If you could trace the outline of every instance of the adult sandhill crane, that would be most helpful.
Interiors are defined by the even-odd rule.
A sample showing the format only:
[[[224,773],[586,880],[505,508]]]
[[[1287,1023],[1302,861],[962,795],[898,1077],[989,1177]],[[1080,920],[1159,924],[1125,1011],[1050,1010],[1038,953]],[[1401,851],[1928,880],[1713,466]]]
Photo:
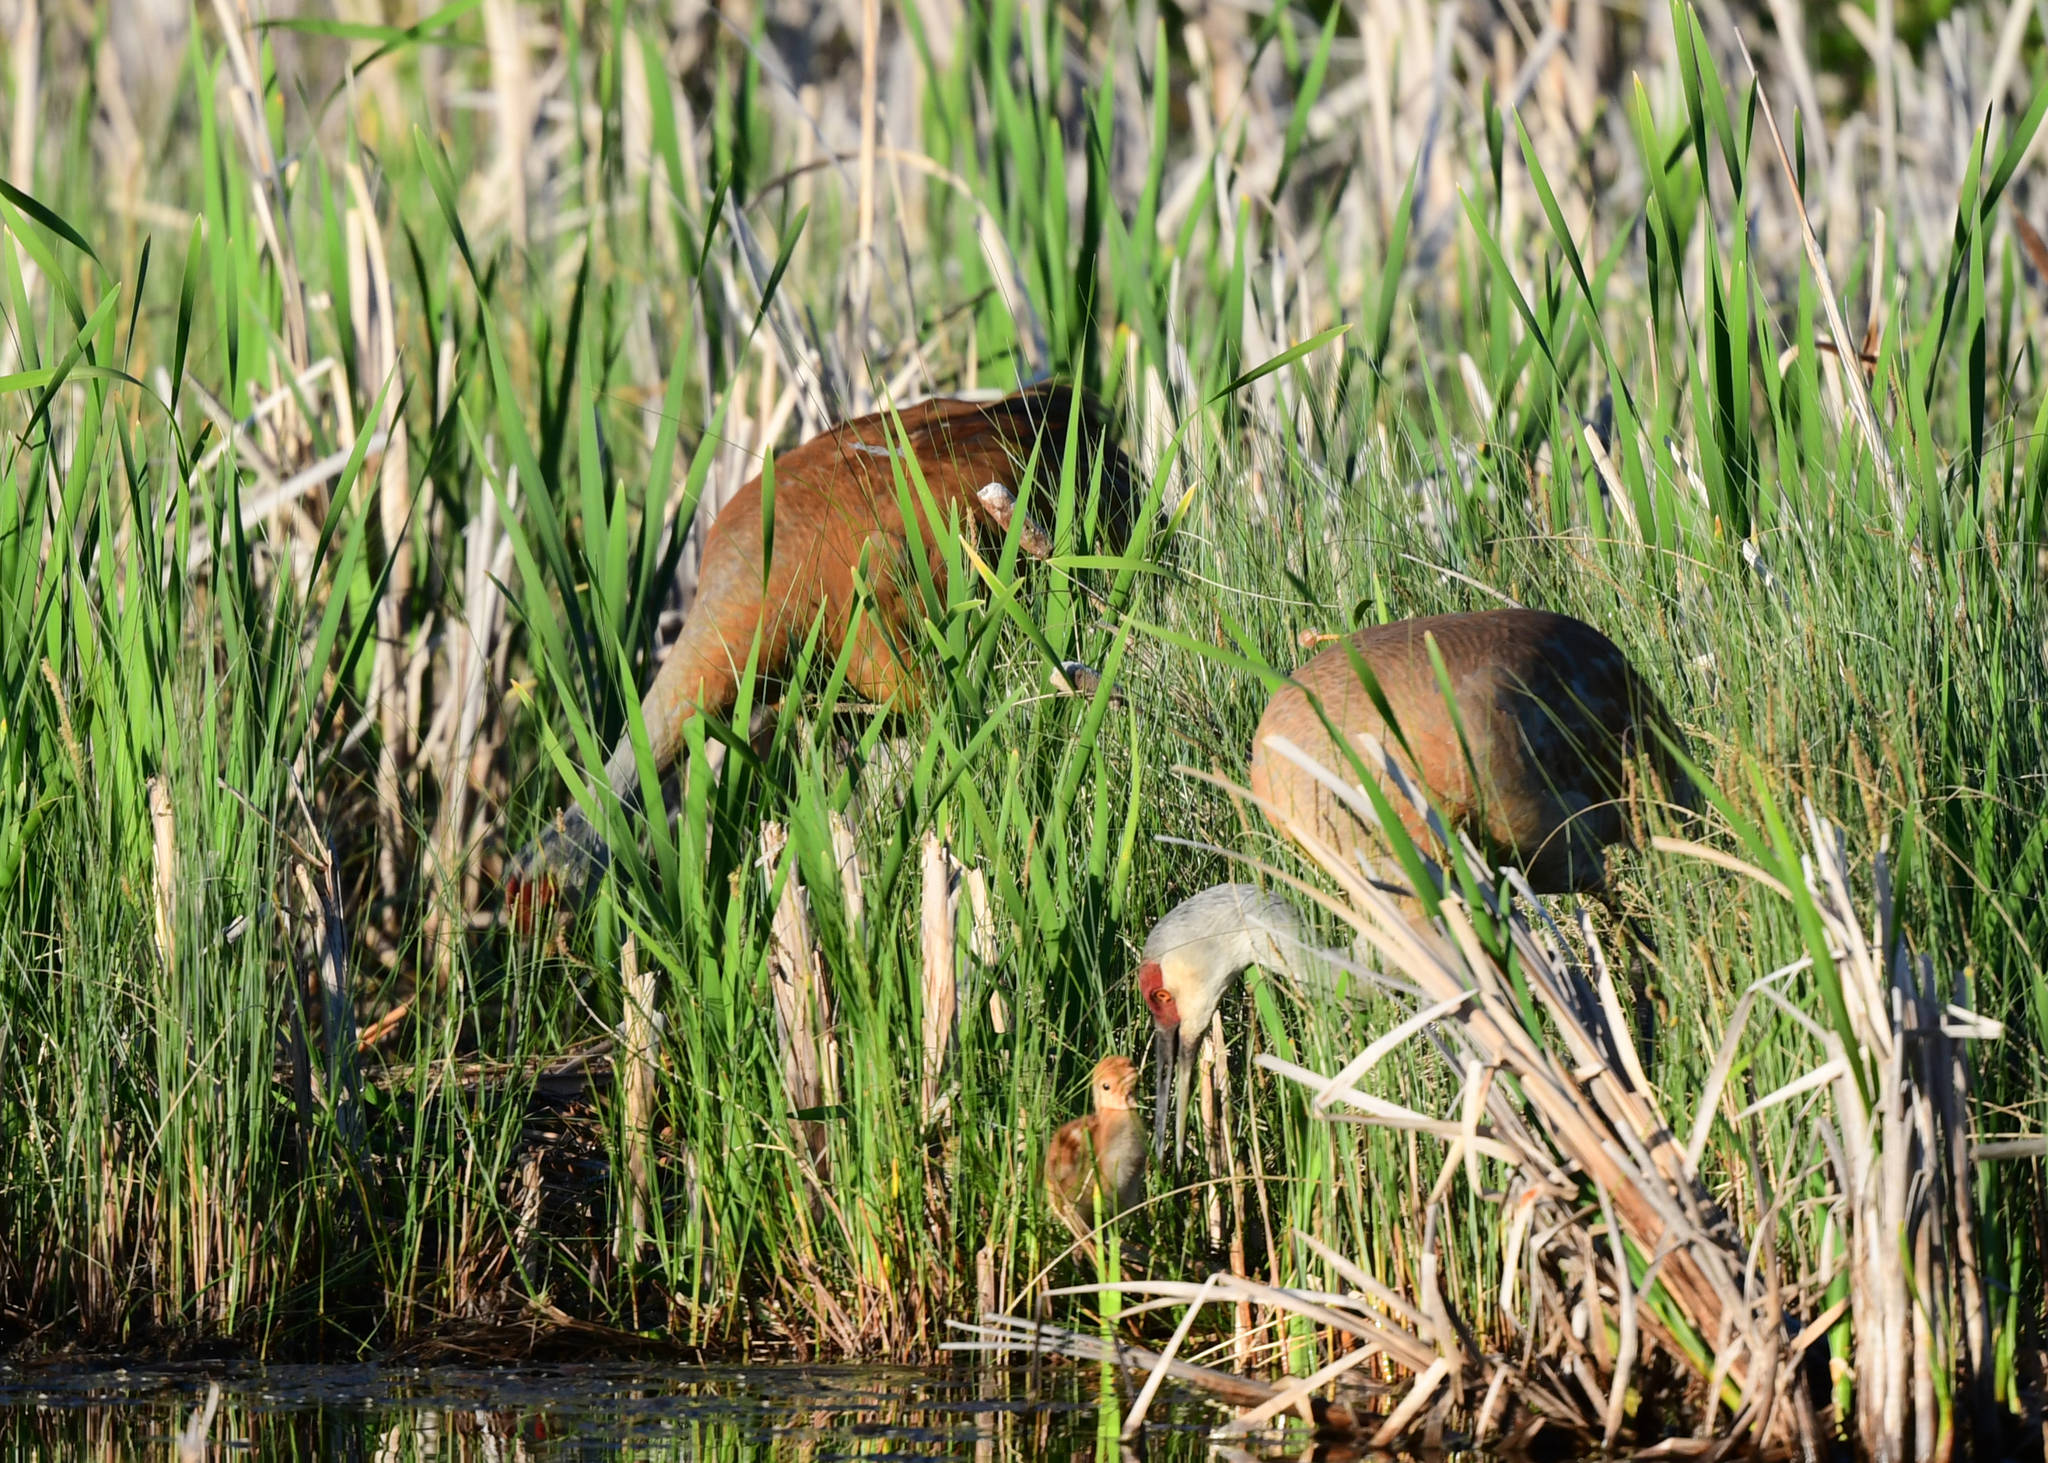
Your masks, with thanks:
[[[1163,916],[1148,934],[1138,972],[1139,991],[1155,1024],[1154,1056],[1156,1091],[1154,1152],[1163,1155],[1169,1125],[1176,1154],[1184,1145],[1188,1096],[1201,1044],[1228,986],[1247,968],[1255,964],[1299,980],[1306,966],[1307,935],[1298,913],[1285,898],[1247,883],[1222,883],[1190,896]]]
[[[1101,1193],[1103,1214],[1111,1218],[1140,1204],[1145,1192],[1146,1126],[1129,1101],[1139,1074],[1129,1059],[1115,1054],[1100,1061],[1091,1073],[1092,1113],[1064,1124],[1050,1141],[1045,1162],[1045,1181],[1050,1208],[1074,1234],[1085,1252],[1093,1254],[1092,1226],[1086,1220],[1097,1192]]]
[[[1425,818],[1386,774],[1384,758],[1392,758],[1405,779],[1427,790],[1451,827],[1469,835],[1491,863],[1518,863],[1534,893],[1593,892],[1604,887],[1604,848],[1626,837],[1622,805],[1624,770],[1632,753],[1646,754],[1677,803],[1692,807],[1693,787],[1663,738],[1682,746],[1682,737],[1648,685],[1605,634],[1574,618],[1524,608],[1411,619],[1363,629],[1308,661],[1270,701],[1254,738],[1248,781],[1277,830],[1292,837],[1292,823],[1351,861],[1355,850],[1379,844],[1377,831],[1355,815],[1338,794],[1275,744],[1283,741],[1354,786],[1357,775],[1310,702],[1313,694],[1329,724],[1350,742],[1412,837],[1425,848]],[[1395,736],[1353,665],[1353,656],[1369,669],[1402,735]],[[1428,645],[1434,641],[1457,710],[1451,715]],[[1367,735],[1379,739],[1383,754],[1365,750]]]
[[[1007,531],[1021,509],[1020,548],[1037,558],[1051,554],[1049,494],[1057,483],[1076,402],[1071,387],[1048,384],[985,403],[942,398],[840,424],[776,460],[772,516],[764,509],[760,477],[747,484],[720,512],[706,535],[698,597],[641,705],[657,772],[675,763],[691,716],[730,711],[751,655],[763,679],[782,672],[821,614],[826,647],[847,646],[851,689],[872,701],[905,708],[920,696],[909,651],[916,614],[911,548],[918,546],[936,585],[945,583],[939,539],[953,519],[985,542]],[[515,907],[543,903],[560,887],[578,888],[604,869],[609,849],[579,807],[571,806],[514,860],[507,886]],[[1093,453],[1100,456],[1099,526],[1110,536],[1121,536],[1127,524],[1132,473],[1108,437],[1102,409],[1084,396],[1078,412],[1083,431],[1080,480],[1086,492]],[[606,765],[607,781],[621,800],[633,801],[640,783],[630,739],[622,735]],[[931,497],[927,508],[902,454],[906,445]],[[858,576],[872,595],[871,613],[855,621],[862,596]],[[906,521],[897,468],[914,511]],[[1036,476],[1022,481],[1035,450]]]
[[[1451,827],[1471,837],[1490,861],[1520,863],[1535,893],[1600,892],[1604,878],[1603,849],[1626,833],[1619,801],[1628,757],[1646,753],[1678,803],[1691,807],[1694,789],[1655,727],[1674,745],[1682,740],[1657,699],[1619,650],[1598,630],[1569,617],[1525,609],[1409,620],[1366,629],[1310,660],[1270,702],[1254,738],[1249,784],[1277,829],[1291,837],[1299,828],[1343,858],[1381,849],[1377,832],[1334,791],[1276,744],[1284,742],[1350,784],[1356,775],[1308,698],[1313,693],[1332,727],[1350,739],[1413,839],[1426,839],[1424,817],[1386,774],[1383,758],[1391,757],[1408,783],[1427,789]],[[1226,884],[1199,893],[1164,916],[1147,939],[1138,985],[1156,1026],[1159,1104],[1156,1143],[1163,1144],[1170,1113],[1177,1150],[1184,1137],[1187,1096],[1197,1052],[1221,997],[1244,968],[1257,963],[1309,986],[1323,985],[1291,904],[1248,885]],[[1407,744],[1394,736],[1352,662],[1354,654],[1370,671]],[[1458,711],[1450,715],[1428,647],[1434,642]],[[1362,744],[1368,734],[1381,744],[1376,754]]]

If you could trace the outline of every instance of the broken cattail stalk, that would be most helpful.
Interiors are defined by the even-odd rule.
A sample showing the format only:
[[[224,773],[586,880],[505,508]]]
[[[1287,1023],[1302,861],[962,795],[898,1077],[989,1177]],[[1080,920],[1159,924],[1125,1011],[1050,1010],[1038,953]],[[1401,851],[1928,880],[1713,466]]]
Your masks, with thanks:
[[[429,925],[435,971],[444,987],[452,978],[460,942],[453,934],[466,922],[471,874],[464,852],[469,836],[473,768],[487,745],[481,737],[490,700],[487,689],[504,613],[504,598],[497,588],[511,571],[513,547],[510,535],[500,532],[497,492],[483,493],[478,515],[465,531],[462,616],[448,628],[449,678],[456,694],[443,708],[451,719],[428,736],[429,748],[441,748],[434,760],[440,801],[432,837],[436,903]],[[507,472],[504,502],[516,512],[519,502],[517,472]]]
[[[177,1463],[203,1463],[208,1456],[210,1435],[221,1399],[221,1388],[218,1381],[209,1381],[205,1400],[193,1409],[185,1424],[176,1432],[174,1439],[174,1450]]]
[[[153,912],[158,949],[167,976],[176,973],[176,897],[178,867],[174,817],[167,782],[162,776],[147,779],[147,790],[154,845],[156,882]]]
[[[527,240],[526,151],[539,101],[533,94],[530,62],[518,7],[509,0],[487,0],[482,11],[491,78],[490,93],[496,104],[497,152],[494,162],[495,176],[482,195],[499,201],[498,217],[505,223],[516,246],[523,248]]]
[[[1158,1353],[1014,1316],[988,1313],[979,1325],[948,1320],[947,1327],[972,1339],[943,1343],[940,1350],[998,1355],[1020,1352],[1037,1356],[1059,1356],[1080,1360],[1109,1362],[1131,1372],[1149,1371],[1162,1362]],[[1272,1399],[1280,1390],[1263,1382],[1177,1360],[1166,1361],[1166,1374],[1238,1406],[1255,1406]],[[1350,1410],[1333,1405],[1326,1410],[1318,1408],[1319,1421],[1334,1415],[1346,1425],[1351,1421]]]
[[[869,348],[868,332],[872,308],[872,273],[874,264],[875,168],[878,133],[878,84],[880,37],[880,0],[862,0],[860,39],[861,82],[860,94],[856,253],[851,297],[855,352],[866,352]]]
[[[992,1030],[998,1035],[1008,1034],[1010,1025],[1009,1002],[1003,991],[993,983],[999,978],[998,959],[1000,948],[998,926],[986,876],[980,867],[964,869],[960,877],[969,908],[970,932],[970,950],[985,976],[990,980],[988,1007]]]
[[[984,968],[992,969],[997,962],[999,951],[998,927],[985,873],[980,867],[963,869],[960,878],[968,901],[970,925],[970,950]]]
[[[1418,1414],[1454,1369],[1450,1358],[1440,1356],[1417,1379],[1410,1392],[1374,1433],[1369,1446],[1377,1451],[1389,1448],[1403,1436]]]
[[[538,1288],[542,1279],[542,1236],[539,1227],[545,1188],[541,1164],[541,1150],[537,1147],[528,1150],[518,1170],[517,1183],[516,1216],[511,1250],[530,1287]]]
[[[656,1083],[657,1028],[655,975],[652,966],[642,969],[634,936],[628,935],[621,950],[622,1020],[620,1048],[617,1059],[623,1095],[623,1144],[627,1158],[627,1188],[615,1253],[622,1260],[637,1256],[646,1241],[651,1198],[651,1166]]]
[[[40,132],[40,60],[43,49],[38,0],[26,0],[14,10],[14,33],[10,43],[13,109],[9,145],[9,176],[23,189],[34,191],[36,176],[36,142]]]
[[[398,412],[402,395],[393,293],[383,239],[369,188],[360,168],[350,163],[345,169],[352,200],[345,222],[357,382],[380,395],[375,404],[385,443],[378,480],[379,515],[389,565],[377,612],[378,624],[372,675],[381,732],[376,775],[376,791],[380,825],[378,871],[385,899],[397,898],[408,830],[401,798],[402,768],[414,762],[416,732],[407,715],[402,681],[405,658],[405,608],[411,593],[412,549],[409,528],[411,508],[408,439]]]
[[[922,1054],[921,1111],[927,1124],[940,1115],[944,1063],[953,1035],[958,999],[958,973],[955,935],[958,904],[958,887],[955,877],[957,866],[937,833],[926,832],[922,853],[921,966]]]
[[[789,843],[786,827],[774,822],[764,824],[761,834],[763,882],[776,902],[772,918],[770,972],[785,1089],[792,1110],[798,1113],[838,1103],[838,1069],[831,988],[814,943],[807,902],[793,856],[784,857]],[[824,1123],[798,1118],[795,1127],[805,1150],[823,1178],[828,1135]],[[779,893],[775,882],[782,871]]]
[[[245,31],[250,19],[228,0],[213,0],[228,61],[227,108],[243,144],[251,171],[253,217],[278,269],[285,365],[294,372],[303,372],[310,362],[309,334],[301,275],[296,262],[296,236],[288,225],[287,185],[273,148],[267,123],[266,94],[250,43],[256,36]],[[288,403],[271,422],[275,443],[293,454],[312,439],[293,402]]]
[[[1229,1259],[1234,1273],[1243,1274],[1247,1269],[1243,1183],[1237,1157],[1233,1100],[1228,1063],[1219,1056],[1228,1050],[1220,1013],[1213,1017],[1206,1051],[1213,1056],[1206,1073],[1214,1085],[1217,1111],[1212,1140],[1212,1157],[1221,1154],[1227,1174],[1230,1206]],[[1254,1314],[1249,1298],[1240,1296],[1234,1310],[1233,1352],[1238,1366],[1242,1369],[1251,1365],[1254,1334]]]
[[[1129,1442],[1139,1435],[1151,1403],[1173,1360],[1186,1340],[1200,1311],[1218,1279],[1227,1281],[1230,1277],[1213,1276],[1198,1291],[1186,1307],[1165,1351],[1152,1368],[1129,1410],[1121,1435],[1122,1441]]]
[[[1293,1383],[1277,1396],[1244,1413],[1216,1434],[1220,1438],[1244,1436],[1286,1411],[1296,1409],[1309,1400],[1315,1392],[1380,1353],[1376,1345],[1366,1344],[1342,1355],[1338,1359]],[[1441,1358],[1434,1366],[1444,1366]]]

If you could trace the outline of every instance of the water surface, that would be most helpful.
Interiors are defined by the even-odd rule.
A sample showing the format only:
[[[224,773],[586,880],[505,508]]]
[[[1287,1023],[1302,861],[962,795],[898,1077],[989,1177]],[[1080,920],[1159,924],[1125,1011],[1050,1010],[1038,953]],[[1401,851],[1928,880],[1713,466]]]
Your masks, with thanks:
[[[698,1460],[967,1459],[987,1463],[1015,1460],[1116,1460],[1120,1406],[1096,1367],[1054,1362],[1041,1368],[917,1369],[776,1366],[703,1368],[594,1363],[505,1367],[296,1366],[0,1367],[0,1459],[177,1457],[177,1436],[216,1381],[222,1393],[203,1456],[211,1460],[343,1459],[379,1463],[448,1459],[501,1463],[571,1458]],[[1149,1461],[1216,1458],[1206,1436],[1227,1414],[1198,1397],[1170,1389],[1154,1404],[1144,1457]],[[1302,1457],[1308,1440],[1298,1433],[1259,1448],[1254,1457]]]

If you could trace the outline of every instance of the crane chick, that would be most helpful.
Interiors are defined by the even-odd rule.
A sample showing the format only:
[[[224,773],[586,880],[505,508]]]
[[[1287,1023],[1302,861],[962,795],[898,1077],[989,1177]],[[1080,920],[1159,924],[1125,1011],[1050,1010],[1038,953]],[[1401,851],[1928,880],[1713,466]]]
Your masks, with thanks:
[[[1137,1080],[1137,1069],[1128,1058],[1116,1054],[1100,1061],[1091,1073],[1092,1113],[1065,1123],[1053,1136],[1045,1159],[1045,1181],[1050,1207],[1075,1235],[1085,1253],[1094,1256],[1093,1226],[1086,1221],[1096,1194],[1101,1193],[1103,1212],[1109,1218],[1137,1206],[1144,1199],[1147,1135],[1144,1120],[1132,1107],[1130,1099]]]

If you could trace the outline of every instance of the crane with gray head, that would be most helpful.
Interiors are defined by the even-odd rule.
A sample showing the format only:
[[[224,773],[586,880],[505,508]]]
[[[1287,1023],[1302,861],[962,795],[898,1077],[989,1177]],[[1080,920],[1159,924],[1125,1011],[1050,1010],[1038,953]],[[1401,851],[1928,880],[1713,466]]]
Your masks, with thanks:
[[[1311,950],[1303,922],[1290,901],[1249,883],[1224,883],[1205,889],[1177,905],[1156,923],[1146,940],[1138,975],[1139,991],[1155,1024],[1156,1104],[1154,1126],[1154,1156],[1163,1156],[1169,1124],[1176,1154],[1184,1144],[1188,1098],[1201,1043],[1228,987],[1246,969],[1255,965],[1299,980],[1305,969],[1304,953]]]

